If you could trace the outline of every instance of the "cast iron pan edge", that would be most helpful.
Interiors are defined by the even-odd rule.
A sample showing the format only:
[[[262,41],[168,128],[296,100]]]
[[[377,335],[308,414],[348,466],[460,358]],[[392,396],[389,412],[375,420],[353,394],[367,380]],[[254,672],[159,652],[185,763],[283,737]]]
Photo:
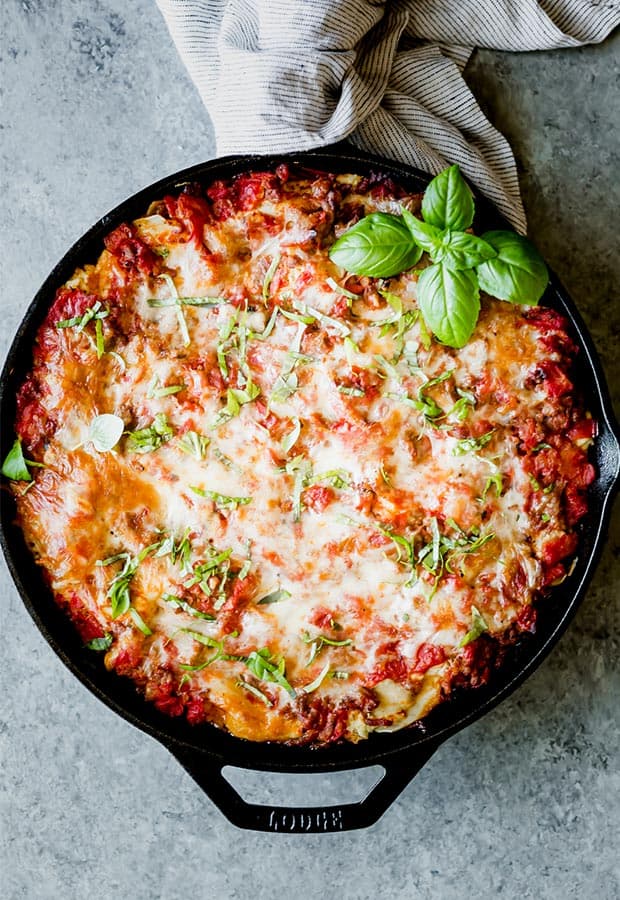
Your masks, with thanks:
[[[485,688],[466,692],[437,708],[419,725],[393,734],[374,734],[366,741],[318,749],[252,743],[233,737],[210,725],[191,727],[186,722],[164,716],[136,693],[131,682],[106,671],[100,659],[84,649],[78,637],[52,599],[14,521],[14,503],[6,491],[1,492],[0,539],[7,563],[25,606],[50,646],[84,685],[115,712],[165,745],[189,772],[231,822],[242,828],[290,833],[343,831],[370,826],[379,818],[444,740],[481,716],[510,694],[542,661],[569,624],[591,578],[603,545],[620,471],[620,440],[600,362],[582,319],[554,275],[544,302],[568,316],[581,351],[578,366],[579,382],[591,411],[600,424],[594,453],[598,476],[591,490],[591,507],[581,532],[581,555],[574,573],[545,606],[537,634],[516,648],[512,658]],[[0,379],[0,450],[3,459],[13,440],[16,389],[30,366],[33,338],[58,287],[72,275],[75,268],[98,257],[104,235],[122,222],[143,215],[150,202],[193,181],[207,182],[251,169],[270,168],[284,162],[330,171],[381,172],[399,179],[409,190],[422,191],[431,177],[421,171],[345,148],[334,151],[318,151],[269,157],[253,156],[223,158],[188,168],[144,189],[108,213],[72,247],[47,278],[28,309],[11,346]],[[282,773],[327,772],[380,764],[386,774],[361,802],[329,807],[303,808],[268,807],[245,803],[221,773],[225,765]],[[490,204],[478,197],[477,207],[486,227],[506,226]]]

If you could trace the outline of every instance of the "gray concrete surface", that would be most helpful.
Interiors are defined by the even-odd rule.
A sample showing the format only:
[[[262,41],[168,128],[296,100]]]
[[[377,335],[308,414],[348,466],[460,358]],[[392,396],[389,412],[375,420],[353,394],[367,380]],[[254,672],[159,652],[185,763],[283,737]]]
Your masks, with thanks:
[[[350,900],[432,898],[617,898],[620,894],[620,825],[619,722],[620,670],[619,529],[616,521],[594,582],[574,624],[547,662],[509,701],[444,746],[373,830],[337,836],[278,836],[240,832],[228,824],[163,748],[109,712],[66,671],[28,619],[3,563],[0,575],[0,895],[4,898],[129,898],[133,900],[290,897]],[[88,225],[126,196],[162,175],[213,155],[211,127],[151,0],[3,0],[0,10],[1,355],[5,351],[26,306],[51,267]],[[532,234],[575,297],[594,336],[616,396],[620,387],[618,211],[619,207],[619,34],[600,47],[550,54],[478,53],[466,73],[487,112],[512,141],[519,159]],[[343,775],[335,788],[328,779],[272,781],[247,773],[239,780],[253,796],[285,799],[313,791],[316,800],[358,791],[357,775]]]

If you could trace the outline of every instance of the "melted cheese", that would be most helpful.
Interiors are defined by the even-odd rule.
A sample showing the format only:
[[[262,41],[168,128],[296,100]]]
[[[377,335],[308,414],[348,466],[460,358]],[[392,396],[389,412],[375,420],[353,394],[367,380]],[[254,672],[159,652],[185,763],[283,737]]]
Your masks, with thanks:
[[[304,207],[307,182],[288,183],[285,196],[256,204],[250,218],[242,211],[205,226],[204,247],[186,235],[180,222],[157,213],[134,223],[145,244],[167,251],[154,274],[128,274],[107,250],[95,266],[76,273],[69,286],[95,291],[115,315],[102,321],[106,347],[123,358],[125,371],[109,353],[98,359],[88,333],[47,325],[60,349],[45,375],[44,411],[58,426],[40,456],[46,467],[31,490],[18,497],[21,525],[61,602],[74,595],[103,632],[114,635],[107,664],[127,669],[127,653],[133,653],[130,673],[151,697],[172,680],[172,697],[204,705],[206,717],[251,740],[304,740],[315,708],[345,717],[340,733],[354,741],[373,731],[403,727],[426,713],[440,699],[441,687],[459,667],[475,606],[491,636],[501,636],[542,588],[542,569],[530,537],[540,531],[540,511],[530,511],[531,480],[523,466],[515,429],[525,416],[545,416],[550,399],[529,377],[545,352],[520,308],[488,299],[472,341],[459,352],[434,343],[425,349],[418,321],[405,334],[418,353],[413,369],[395,341],[395,329],[380,325],[394,313],[370,285],[349,310],[335,306],[341,295],[326,279],[342,284],[347,276],[328,260],[331,237],[316,239],[315,204]],[[97,564],[119,553],[137,554],[171,536],[177,543],[187,535],[190,549],[186,570],[169,554],[147,553],[129,583],[131,603],[152,634],[142,635],[129,611],[112,619],[109,591],[123,563]],[[151,452],[133,452],[127,435],[111,453],[98,453],[88,438],[90,423],[101,412],[120,415],[128,432],[146,428],[163,413],[173,436]],[[218,570],[200,586],[190,584],[192,573],[215,549],[230,552],[231,567],[222,586]],[[248,657],[266,647],[274,665],[281,659],[294,697],[278,682],[248,666]],[[488,373],[511,395],[506,404],[482,393],[466,407],[462,421],[452,411],[460,398],[473,396]],[[190,341],[185,347],[178,307],[152,304],[173,299],[172,284],[179,297],[222,297],[219,307],[182,306]],[[417,309],[415,274],[392,279],[388,290],[401,296],[405,311]],[[198,458],[182,449],[188,431],[205,436],[209,444]],[[393,201],[373,202],[367,194],[352,194],[367,210],[397,211]],[[443,413],[429,419],[412,401],[433,399]],[[293,317],[278,313],[269,337],[261,337],[276,303]],[[264,273],[275,258],[278,288],[270,292]],[[492,431],[485,446],[467,449],[466,441]],[[550,491],[549,508],[556,504],[553,525],[563,529],[557,497]],[[231,390],[238,392],[229,420],[221,416]],[[281,442],[299,423],[299,437],[287,452]],[[247,499],[220,509],[214,495]],[[429,647],[438,654],[426,669],[417,663]],[[239,403],[249,377],[258,395]],[[157,387],[183,385],[177,393],[157,397]],[[263,605],[259,599],[281,590],[280,601]],[[313,691],[305,691],[327,666],[327,674]],[[180,597],[187,606],[179,610],[164,595]],[[360,179],[343,175],[339,185],[356,185]],[[218,376],[217,346],[226,354]],[[273,397],[285,378],[291,389]],[[246,304],[228,302],[242,291]],[[214,619],[188,614],[188,606]],[[424,386],[449,372],[444,382]],[[238,578],[248,559],[249,573]]]

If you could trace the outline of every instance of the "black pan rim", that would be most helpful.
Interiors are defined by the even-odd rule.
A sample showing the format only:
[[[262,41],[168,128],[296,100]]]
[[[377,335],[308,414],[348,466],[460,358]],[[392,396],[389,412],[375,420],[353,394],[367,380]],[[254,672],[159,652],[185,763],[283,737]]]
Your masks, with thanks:
[[[127,690],[118,690],[118,683],[128,680],[104,671],[95,679],[96,666],[85,664],[84,655],[77,652],[75,639],[58,639],[50,624],[50,610],[43,610],[26,584],[16,549],[16,536],[6,491],[2,491],[0,540],[7,564],[25,607],[47,642],[67,667],[100,700],[131,724],[160,741],[174,752],[191,752],[226,764],[267,771],[325,771],[370,766],[408,753],[415,754],[415,747],[437,745],[483,715],[512,693],[543,661],[569,625],[585,593],[601,554],[620,474],[620,433],[614,416],[603,370],[594,344],[577,309],[556,277],[552,274],[550,292],[569,319],[582,352],[582,362],[590,376],[600,429],[600,437],[615,458],[615,469],[607,473],[606,484],[600,484],[599,518],[591,537],[592,549],[550,628],[525,654],[511,674],[508,669],[490,689],[480,688],[467,691],[468,702],[440,704],[442,715],[449,706],[453,718],[436,729],[429,729],[423,719],[422,724],[388,734],[375,734],[357,744],[344,743],[320,748],[269,743],[259,744],[237,738],[210,725],[193,727],[157,713],[153,706],[140,698],[130,684],[138,702],[127,702]],[[30,360],[30,341],[57,287],[68,278],[76,267],[99,254],[103,236],[116,225],[144,213],[150,202],[193,181],[205,182],[259,167],[265,169],[284,163],[330,171],[380,171],[423,188],[431,176],[412,167],[345,147],[286,154],[228,156],[198,164],[167,176],[132,195],[102,217],[67,251],[40,288],[25,314],[9,350],[0,379],[0,422],[5,423],[11,410],[10,386],[24,353]],[[476,200],[484,217],[501,222],[501,218],[486,200]],[[3,427],[2,444],[3,456],[11,439]]]

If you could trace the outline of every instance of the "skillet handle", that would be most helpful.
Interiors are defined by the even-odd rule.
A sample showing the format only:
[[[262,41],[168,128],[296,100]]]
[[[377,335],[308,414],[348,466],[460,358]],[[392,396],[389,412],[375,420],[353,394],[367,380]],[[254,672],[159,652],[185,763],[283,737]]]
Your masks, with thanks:
[[[208,756],[174,748],[173,754],[230,822],[240,828],[265,832],[298,833],[323,833],[345,831],[369,827],[380,818],[437,749],[437,743],[428,743],[419,748],[383,762],[384,774],[363,800],[354,803],[331,806],[307,807],[276,807],[247,803],[226,779],[222,773],[223,763]]]

